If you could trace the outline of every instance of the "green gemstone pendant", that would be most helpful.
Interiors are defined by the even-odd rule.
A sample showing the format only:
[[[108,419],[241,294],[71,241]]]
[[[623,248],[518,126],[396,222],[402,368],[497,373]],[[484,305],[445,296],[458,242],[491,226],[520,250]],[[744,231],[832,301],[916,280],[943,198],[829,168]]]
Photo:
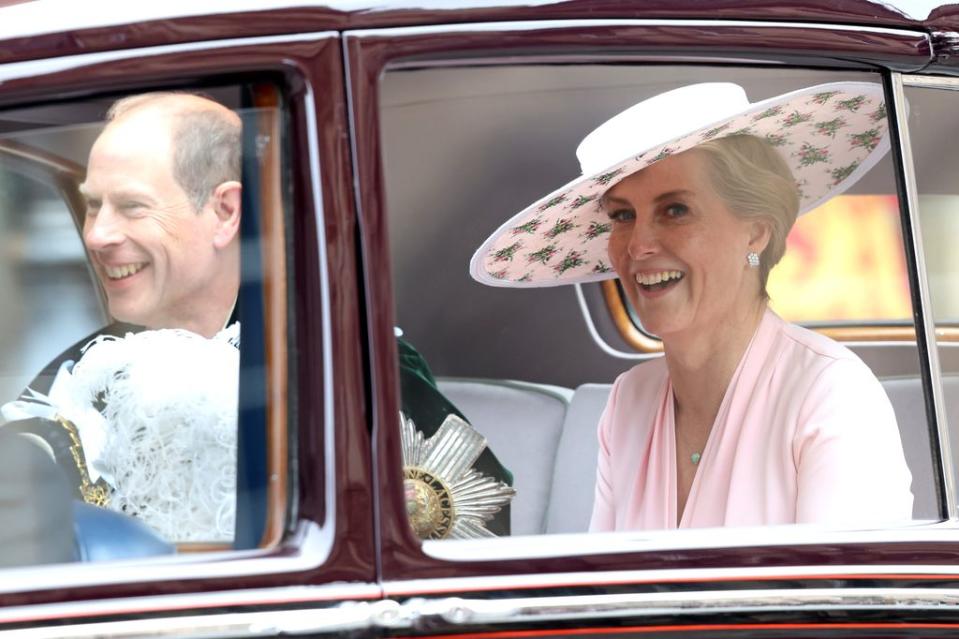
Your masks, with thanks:
[[[698,464],[701,458],[701,454],[699,452],[695,452],[690,455],[691,462],[695,465],[696,465]]]

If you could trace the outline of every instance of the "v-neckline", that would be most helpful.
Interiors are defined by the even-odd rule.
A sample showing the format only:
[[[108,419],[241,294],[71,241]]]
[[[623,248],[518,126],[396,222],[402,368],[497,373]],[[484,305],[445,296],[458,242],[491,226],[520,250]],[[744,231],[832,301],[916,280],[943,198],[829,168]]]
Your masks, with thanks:
[[[767,316],[771,311],[767,308],[756,327],[728,383],[718,410],[711,426],[691,483],[682,512],[679,508],[679,500],[676,417],[675,399],[672,383],[667,374],[665,403],[667,432],[666,434],[669,445],[670,482],[671,486],[668,491],[670,502],[667,512],[670,513],[669,524],[679,529],[684,527],[690,512],[690,504],[694,502],[701,480],[712,460],[711,448],[716,437],[717,425],[724,423],[731,399],[730,389],[738,382],[747,359],[757,336],[767,321]]]

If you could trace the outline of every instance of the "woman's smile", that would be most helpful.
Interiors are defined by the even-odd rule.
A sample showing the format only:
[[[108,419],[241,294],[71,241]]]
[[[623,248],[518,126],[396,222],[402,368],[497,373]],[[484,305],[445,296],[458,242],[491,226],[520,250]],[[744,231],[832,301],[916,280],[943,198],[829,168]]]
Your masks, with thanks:
[[[667,158],[625,178],[607,192],[603,199],[612,227],[608,247],[609,257],[645,329],[665,339],[674,334],[694,330],[706,334],[718,324],[732,322],[737,310],[751,305],[759,295],[760,284],[755,271],[750,275],[745,257],[750,249],[750,225],[730,211],[714,189],[704,155],[691,151]]]

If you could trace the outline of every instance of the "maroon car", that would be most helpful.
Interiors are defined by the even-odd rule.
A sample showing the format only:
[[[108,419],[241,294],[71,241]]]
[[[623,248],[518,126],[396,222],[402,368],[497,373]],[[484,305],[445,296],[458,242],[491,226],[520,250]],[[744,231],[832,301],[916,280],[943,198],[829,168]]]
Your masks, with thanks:
[[[81,237],[85,206],[81,191],[87,157],[112,102],[125,96],[159,90],[199,92],[228,105],[243,117],[244,213],[235,528],[227,538],[168,537],[146,547],[124,518],[68,505],[77,539],[67,562],[53,552],[5,559],[0,584],[0,637],[188,637],[361,636],[950,637],[959,635],[959,508],[955,459],[959,449],[959,222],[959,6],[905,1],[629,0],[381,2],[80,3],[0,1],[0,404],[16,399],[36,373],[61,351],[111,321]],[[521,291],[481,286],[469,277],[470,256],[512,214],[577,174],[575,144],[608,116],[661,91],[700,81],[736,81],[754,101],[821,83],[870,81],[882,87],[892,149],[851,190],[801,219],[769,284],[773,307],[780,315],[843,342],[871,367],[893,404],[912,481],[913,519],[884,527],[783,526],[588,533],[596,467],[596,426],[615,377],[638,362],[661,355],[662,343],[644,330],[615,281]],[[513,478],[508,535],[458,539],[416,534],[410,524],[397,335],[428,361],[439,391],[459,409]],[[17,510],[5,508],[0,490],[0,527],[19,531]],[[0,546],[24,541],[0,532]]]

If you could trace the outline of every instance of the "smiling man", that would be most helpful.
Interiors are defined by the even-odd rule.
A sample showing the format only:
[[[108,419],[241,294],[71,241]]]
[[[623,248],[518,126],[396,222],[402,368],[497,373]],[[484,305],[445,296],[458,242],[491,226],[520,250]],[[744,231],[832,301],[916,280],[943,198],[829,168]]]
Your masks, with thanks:
[[[190,94],[156,93],[128,97],[115,103],[108,112],[106,125],[90,150],[86,179],[80,187],[86,206],[82,238],[107,299],[110,316],[117,321],[78,342],[49,364],[28,388],[54,397],[52,404],[66,394],[55,392],[65,378],[72,389],[89,368],[88,360],[103,361],[103,348],[87,345],[101,336],[125,337],[127,341],[159,335],[143,329],[184,329],[216,342],[225,336],[234,345],[239,338],[239,326],[234,326],[236,302],[240,284],[239,224],[241,213],[241,120],[234,112],[210,100]],[[99,472],[115,463],[108,446],[92,446],[82,419],[63,418],[63,411],[37,414],[28,394],[3,408],[5,418],[21,420],[7,427],[42,437],[67,473],[79,499],[136,514],[136,506],[117,505],[126,490],[117,472]],[[436,432],[448,415],[462,416],[438,390],[425,362],[409,344],[399,342],[404,412],[428,438]],[[476,469],[497,481],[510,485],[512,477],[487,448],[477,459]],[[124,422],[94,427],[108,433],[131,429],[130,447],[158,428],[150,424],[134,425]],[[149,395],[184,382],[149,373],[166,354],[155,353],[141,375],[156,380]],[[488,530],[498,535],[509,534],[509,503],[488,520]],[[236,384],[236,376],[210,374],[182,391],[200,396],[206,379],[215,378],[218,397],[225,382]],[[134,376],[127,367],[122,375],[108,374],[113,389]],[[149,499],[157,481],[132,482],[149,489],[132,503]],[[95,410],[109,417],[115,404],[105,405],[100,394]],[[231,456],[215,476],[223,476],[236,467]],[[201,396],[190,411],[194,417],[209,402]],[[129,393],[113,393],[137,402],[138,388]],[[184,527],[179,520],[171,531],[175,537]],[[197,365],[191,360],[189,369],[176,377],[188,376]],[[132,415],[151,412],[139,404]],[[117,450],[117,457],[131,457],[126,450]],[[166,529],[150,521],[169,540]],[[93,359],[84,355],[99,350]]]
[[[149,94],[128,98],[115,104],[108,114],[108,124],[91,149],[86,180],[80,187],[87,204],[83,239],[108,300],[110,314],[118,320],[150,328],[182,328],[210,337],[223,328],[235,304],[240,278],[238,237],[241,195],[240,173],[241,125],[237,115],[218,103],[193,95]]]
[[[122,468],[137,468],[135,444],[156,448],[170,443],[154,442],[142,433],[165,431],[152,423],[163,415],[179,424],[179,435],[197,442],[213,435],[213,425],[230,432],[219,438],[224,441],[235,439],[239,328],[234,316],[240,281],[239,227],[241,211],[241,120],[233,111],[209,99],[189,94],[162,92],[130,96],[115,103],[107,113],[107,123],[90,150],[86,179],[79,187],[86,204],[82,235],[92,266],[104,292],[113,322],[66,349],[40,372],[19,400],[0,408],[8,423],[4,430],[26,433],[55,457],[79,500],[131,513],[131,506],[124,504]],[[207,457],[218,454],[223,477],[234,477],[235,449],[213,446]],[[173,376],[153,373],[171,367],[172,352],[179,347],[184,361],[174,367],[182,373]],[[133,433],[124,449],[110,448],[125,427]],[[144,384],[131,381],[135,370],[138,380],[152,374],[148,398],[140,397]],[[168,471],[154,469],[148,481],[126,482],[150,487]],[[143,329],[182,329],[190,334],[150,333]],[[131,418],[117,422],[115,412],[132,408]],[[213,404],[222,408],[202,421],[199,416]],[[85,387],[98,379],[113,380],[105,387]],[[215,487],[220,495],[235,490],[234,484]],[[223,372],[193,379],[203,368]],[[94,405],[77,404],[79,397],[96,397]],[[190,416],[169,416],[180,404]],[[232,519],[222,532],[219,536],[232,536]],[[219,344],[215,360],[202,358]],[[149,409],[145,401],[167,398]]]

